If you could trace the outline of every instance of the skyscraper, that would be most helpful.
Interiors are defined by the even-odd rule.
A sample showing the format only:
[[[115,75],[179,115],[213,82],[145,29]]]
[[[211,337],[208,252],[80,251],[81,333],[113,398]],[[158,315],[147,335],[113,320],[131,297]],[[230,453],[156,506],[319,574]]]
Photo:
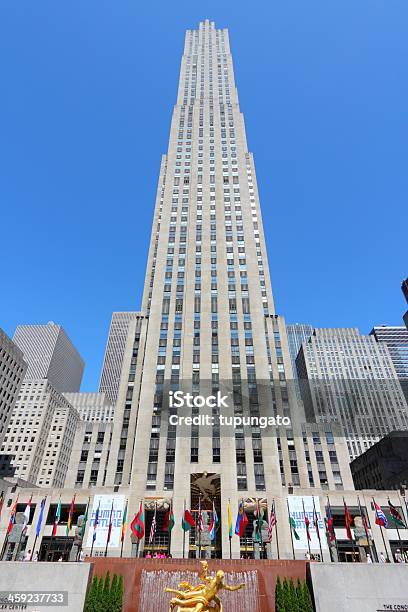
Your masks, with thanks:
[[[408,428],[408,408],[388,349],[385,344],[376,342],[373,336],[362,335],[357,328],[327,328],[315,329],[309,341],[303,344],[296,360],[306,414],[310,420],[320,422],[336,422],[341,424],[344,429],[350,456],[352,460],[392,430],[403,430]]]
[[[240,111],[227,30],[216,30],[214,23],[205,20],[197,30],[187,31],[181,66],[177,102],[173,110],[168,151],[162,158],[141,313],[129,333],[123,361],[106,485],[131,484],[132,502],[153,497],[156,505],[171,497],[175,513],[181,515],[185,499],[190,508],[211,512],[214,503],[219,516],[226,508],[229,497],[236,508],[241,497],[264,498],[264,504],[271,508],[273,497],[284,486],[310,486],[304,440],[311,432],[301,428],[302,415],[293,390],[287,383],[293,376],[284,319],[275,314],[253,156],[247,146],[244,119]],[[351,477],[327,425],[328,442],[332,450],[336,476],[328,459],[325,471],[323,451],[318,469],[326,486],[351,486]],[[218,554],[228,554],[227,526],[224,520],[214,542]],[[207,423],[180,422],[179,417],[203,417],[202,400],[212,402]],[[171,405],[170,398],[178,391],[190,395],[181,409]],[[172,537],[172,553],[181,556],[182,538],[178,530]],[[266,416],[275,418],[277,424],[264,430],[259,419]],[[236,426],[219,421],[219,416],[235,418]],[[239,542],[233,542],[233,554],[239,557]],[[282,423],[297,420],[299,427]],[[150,519],[147,505],[147,529]]]
[[[77,392],[80,388],[84,367],[83,360],[62,327],[52,322],[42,325],[19,325],[16,329],[13,340],[23,353],[28,366],[25,378],[26,381],[42,379],[47,379],[58,392]]]
[[[398,378],[407,401],[408,401],[408,330],[402,326],[383,326],[375,326],[370,333],[378,342],[386,344]]]
[[[100,379],[99,390],[100,393],[105,393],[108,399],[115,405],[118,394],[124,353],[128,336],[129,326],[130,322],[136,319],[138,313],[132,312],[114,312],[112,315],[102,370]]]

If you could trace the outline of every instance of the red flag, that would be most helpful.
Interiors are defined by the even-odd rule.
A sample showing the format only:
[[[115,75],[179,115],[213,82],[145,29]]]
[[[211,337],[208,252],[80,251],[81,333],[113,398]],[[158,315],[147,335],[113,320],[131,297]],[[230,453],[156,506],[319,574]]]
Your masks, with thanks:
[[[107,539],[107,544],[109,544],[111,535],[112,528],[113,506],[113,500],[112,503],[110,514],[108,530]]]
[[[310,526],[310,522],[308,517],[305,513],[305,520],[306,532],[308,541],[312,540],[311,539],[309,528]]]
[[[139,540],[143,538],[144,534],[144,518],[143,505],[141,501],[138,513],[135,516],[130,526],[132,532]]]
[[[352,518],[348,508],[345,501],[343,499],[344,503],[344,510],[345,522],[347,537],[349,540],[353,540],[352,534],[351,532]]]
[[[320,540],[319,521],[317,513],[315,509],[314,510],[314,523],[316,531],[317,536],[319,540],[320,542]]]

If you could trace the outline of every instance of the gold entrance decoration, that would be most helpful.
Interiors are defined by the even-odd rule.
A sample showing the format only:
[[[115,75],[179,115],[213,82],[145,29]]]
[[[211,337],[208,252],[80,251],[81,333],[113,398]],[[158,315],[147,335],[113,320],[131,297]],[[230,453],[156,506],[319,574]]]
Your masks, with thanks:
[[[224,570],[218,570],[215,575],[208,575],[208,565],[207,561],[201,561],[201,569],[198,575],[201,581],[198,585],[194,586],[187,582],[182,582],[178,585],[180,590],[165,587],[164,591],[177,595],[170,600],[170,612],[181,612],[185,611],[192,612],[222,612],[222,604],[217,595],[220,590],[236,591],[244,587],[244,583],[234,586],[230,586],[224,583]]]

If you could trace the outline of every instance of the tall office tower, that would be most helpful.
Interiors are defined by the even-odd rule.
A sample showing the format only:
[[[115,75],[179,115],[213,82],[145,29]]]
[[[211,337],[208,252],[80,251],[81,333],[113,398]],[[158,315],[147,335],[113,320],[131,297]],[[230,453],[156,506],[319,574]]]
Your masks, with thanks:
[[[364,336],[355,328],[315,329],[307,344],[303,344],[296,361],[306,415],[310,420],[320,422],[337,422],[343,426],[350,456],[353,460],[389,432],[408,428],[408,408],[387,346],[383,343],[377,343],[373,336]]]
[[[43,325],[21,325],[16,328],[13,340],[22,351],[28,364],[25,380],[48,379],[52,386],[59,392],[77,392],[80,388],[84,367],[84,363],[80,355],[60,325],[50,322]]]
[[[0,327],[0,446],[1,448],[18,394],[28,365],[24,361],[22,351],[12,341]]]
[[[74,441],[70,457],[67,475],[64,484],[65,488],[75,488],[100,487],[105,486],[112,434],[113,422],[93,421],[81,421],[77,427]]]
[[[44,487],[63,487],[67,472],[70,456],[79,419],[78,413],[60,393],[45,379],[24,381],[21,386],[20,393],[11,417],[8,429],[3,442],[2,452],[14,455],[12,463],[15,467],[15,475],[33,484]]]
[[[106,486],[131,483],[132,505],[145,498],[147,531],[155,505],[161,510],[171,498],[175,515],[181,516],[185,501],[194,512],[199,507],[208,514],[215,506],[220,517],[230,498],[234,514],[241,498],[261,499],[270,510],[275,494],[282,493],[282,486],[310,486],[301,423],[288,427],[289,417],[301,420],[295,394],[286,382],[293,377],[284,319],[275,314],[253,157],[247,147],[244,120],[239,105],[227,30],[216,30],[214,23],[206,21],[186,34],[176,105],[173,112],[168,152],[162,157],[141,314],[129,330],[116,409]],[[227,521],[223,520],[213,543],[217,554],[229,555]],[[175,529],[171,537],[171,554],[182,557],[183,533]],[[342,465],[340,446],[329,435],[330,445],[336,456],[336,465]],[[184,395],[184,408],[169,405],[177,390]],[[264,429],[259,419],[266,416],[277,419],[274,426]],[[353,486],[347,465],[341,482],[338,486]],[[240,541],[232,541],[233,557],[240,557]],[[329,452],[321,458],[331,473]],[[179,420],[181,416],[195,417],[194,423]],[[204,415],[203,399],[212,405]],[[224,418],[235,419],[236,428]],[[305,428],[304,438],[311,434]]]
[[[384,343],[388,346],[389,353],[395,368],[396,373],[404,393],[406,399],[408,402],[408,330],[402,326],[375,326],[370,333],[375,338],[377,342]]]
[[[64,393],[64,396],[73,407],[77,410],[81,420],[87,421],[108,422],[112,422],[114,418],[114,407],[104,393],[84,392],[78,393]]]
[[[129,328],[130,322],[135,320],[139,313],[133,312],[114,312],[112,315],[101,375],[100,379],[99,390],[100,394],[104,392],[114,406],[116,403],[118,394],[124,354]]]

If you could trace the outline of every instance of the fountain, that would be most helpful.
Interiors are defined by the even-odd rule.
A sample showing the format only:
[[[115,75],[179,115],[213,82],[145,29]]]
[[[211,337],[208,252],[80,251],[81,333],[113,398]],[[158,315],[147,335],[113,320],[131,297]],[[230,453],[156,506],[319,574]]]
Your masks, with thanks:
[[[197,572],[161,570],[155,571],[142,570],[139,607],[140,611],[154,610],[158,612],[165,612],[169,611],[170,599],[169,593],[165,589],[179,590],[179,584],[184,582],[193,585],[197,583]],[[253,570],[225,572],[224,583],[230,586],[237,586],[244,583],[246,588],[233,591],[222,590],[219,594],[223,607],[224,612],[232,611],[237,612],[260,612],[258,577],[257,571]]]

